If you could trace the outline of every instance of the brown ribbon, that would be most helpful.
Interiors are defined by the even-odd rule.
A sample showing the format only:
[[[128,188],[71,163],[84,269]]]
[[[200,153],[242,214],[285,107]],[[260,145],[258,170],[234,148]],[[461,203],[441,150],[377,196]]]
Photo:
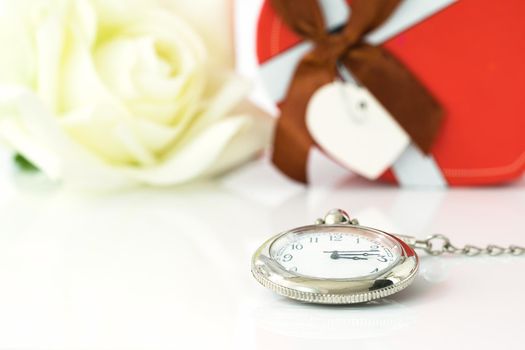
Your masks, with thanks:
[[[281,106],[281,115],[278,120],[274,138],[273,163],[286,174],[297,181],[307,182],[306,167],[309,149],[315,144],[307,129],[305,119],[307,103],[318,88],[335,80],[337,76],[337,62],[344,64],[351,72],[358,82],[368,89],[389,112],[408,134],[412,140],[423,152],[428,153],[437,134],[442,118],[442,108],[425,88],[403,65],[383,48],[367,44],[362,41],[364,35],[381,25],[390,15],[401,0],[353,0],[351,7],[352,13],[348,22],[340,32],[333,34],[326,32],[325,25],[317,0],[271,0],[271,4],[277,13],[292,30],[304,39],[314,42],[314,48],[302,58],[296,70],[285,99]]]

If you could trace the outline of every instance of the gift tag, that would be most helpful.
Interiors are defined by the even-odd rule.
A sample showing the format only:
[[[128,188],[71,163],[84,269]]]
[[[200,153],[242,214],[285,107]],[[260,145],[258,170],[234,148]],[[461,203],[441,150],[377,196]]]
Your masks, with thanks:
[[[330,156],[355,172],[369,179],[375,179],[393,164],[409,144],[410,138],[406,133],[368,90],[353,83],[334,82],[321,87],[311,98],[307,108],[306,123],[310,133],[319,146]]]

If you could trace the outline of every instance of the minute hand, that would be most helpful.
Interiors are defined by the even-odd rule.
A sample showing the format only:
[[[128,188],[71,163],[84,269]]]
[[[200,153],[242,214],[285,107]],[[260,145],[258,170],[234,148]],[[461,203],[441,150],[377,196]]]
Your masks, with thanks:
[[[338,255],[341,256],[378,256],[381,254],[377,253],[366,253],[368,252],[360,253],[344,253],[338,252]]]
[[[325,251],[325,253],[330,253],[330,258],[333,259],[340,259],[340,258],[344,259],[363,260],[367,260],[369,255],[370,256],[379,256],[379,254],[374,254],[372,250],[372,252],[363,251],[349,252],[329,251]]]
[[[366,255],[364,256],[371,255],[379,255],[379,250],[358,251],[339,251],[336,250],[332,251],[324,251],[324,253],[329,253],[333,254],[334,253],[340,255]],[[373,254],[376,253],[378,254]]]

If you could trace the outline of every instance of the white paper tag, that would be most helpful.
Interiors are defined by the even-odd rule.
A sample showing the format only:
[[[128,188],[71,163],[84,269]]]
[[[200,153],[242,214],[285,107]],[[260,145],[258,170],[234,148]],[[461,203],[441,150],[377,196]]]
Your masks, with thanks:
[[[410,142],[409,136],[405,132],[368,90],[353,83],[334,82],[324,86],[317,90],[310,100],[307,109],[306,121],[309,132],[321,148],[334,159],[355,172],[369,179],[376,179],[390,166],[394,163]]]

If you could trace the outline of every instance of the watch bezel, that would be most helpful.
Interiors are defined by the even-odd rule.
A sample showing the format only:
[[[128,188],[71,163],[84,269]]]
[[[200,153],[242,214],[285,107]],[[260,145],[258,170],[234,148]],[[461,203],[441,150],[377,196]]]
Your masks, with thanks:
[[[419,268],[419,260],[414,250],[403,241],[393,235],[377,229],[359,225],[338,224],[332,225],[321,224],[304,226],[282,232],[265,241],[254,254],[252,260],[252,273],[258,282],[277,293],[287,297],[305,302],[327,304],[348,304],[365,302],[384,297],[400,291],[412,282]],[[338,278],[325,278],[311,277],[294,273],[287,270],[280,264],[272,258],[270,248],[275,241],[284,235],[292,233],[329,230],[349,230],[363,230],[378,236],[382,239],[390,240],[400,246],[400,256],[390,267],[376,274],[359,278],[342,279]]]

